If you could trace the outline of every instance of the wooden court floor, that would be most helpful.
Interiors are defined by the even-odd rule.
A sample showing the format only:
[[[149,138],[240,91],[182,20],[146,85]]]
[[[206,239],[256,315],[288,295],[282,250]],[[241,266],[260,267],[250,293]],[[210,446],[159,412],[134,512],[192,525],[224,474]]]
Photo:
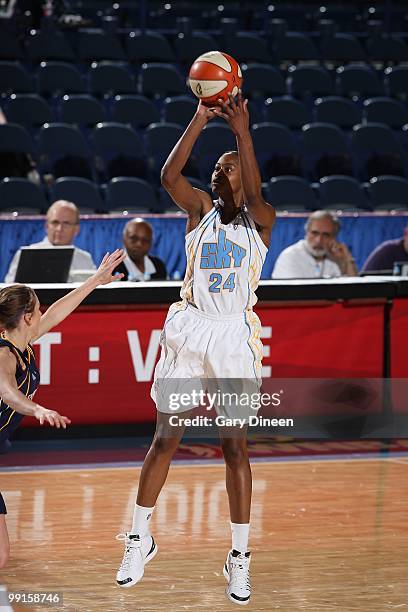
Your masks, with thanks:
[[[0,582],[11,590],[63,592],[64,604],[52,610],[90,612],[207,610],[213,612],[240,609],[225,598],[222,567],[230,542],[223,465],[173,466],[152,520],[152,529],[157,539],[159,553],[147,568],[142,582],[129,590],[115,586],[115,573],[122,556],[122,543],[115,540],[115,535],[130,525],[139,468],[93,469],[0,473],[1,488],[9,508],[8,523],[12,545],[12,557],[9,565],[1,574]],[[350,611],[379,612],[408,609],[408,458],[315,460],[253,464],[254,495],[251,536],[253,597],[247,610],[309,611],[313,612]]]

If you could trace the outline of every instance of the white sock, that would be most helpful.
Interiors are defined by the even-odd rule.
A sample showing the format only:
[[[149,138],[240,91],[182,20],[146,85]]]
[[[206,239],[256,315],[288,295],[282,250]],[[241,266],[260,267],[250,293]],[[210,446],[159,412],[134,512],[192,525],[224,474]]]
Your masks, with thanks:
[[[249,530],[250,524],[239,524],[231,522],[232,544],[232,548],[242,553],[248,552],[248,548]]]
[[[154,507],[145,507],[135,504],[131,533],[143,537],[150,534],[150,521],[153,513]]]

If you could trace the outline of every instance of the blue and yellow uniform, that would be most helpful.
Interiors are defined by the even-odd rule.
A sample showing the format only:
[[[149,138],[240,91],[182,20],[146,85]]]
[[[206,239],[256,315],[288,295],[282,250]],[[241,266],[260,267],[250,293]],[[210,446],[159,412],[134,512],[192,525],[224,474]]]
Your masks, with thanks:
[[[40,374],[36,363],[33,349],[31,345],[27,346],[26,350],[22,352],[15,346],[11,342],[0,336],[0,351],[3,347],[9,349],[16,359],[16,369],[15,376],[18,389],[27,397],[31,399],[38,387],[40,382]],[[18,426],[24,417],[24,415],[18,413],[5,403],[0,396],[0,445],[6,441]],[[0,514],[6,514],[6,507],[2,496],[0,492]]]

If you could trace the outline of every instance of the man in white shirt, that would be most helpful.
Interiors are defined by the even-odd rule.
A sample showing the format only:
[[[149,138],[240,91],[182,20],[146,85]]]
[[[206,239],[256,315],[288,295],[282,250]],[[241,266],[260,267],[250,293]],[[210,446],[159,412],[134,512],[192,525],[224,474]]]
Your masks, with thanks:
[[[271,278],[327,278],[343,276],[357,276],[358,272],[355,262],[347,246],[337,241],[336,237],[340,229],[340,224],[336,216],[329,211],[319,210],[310,215],[305,226],[305,238],[283,250],[277,258]]]
[[[41,242],[35,243],[28,246],[33,249],[72,245],[74,239],[78,234],[80,230],[80,222],[78,209],[74,203],[63,200],[58,200],[51,205],[47,212],[45,227],[47,235]],[[95,270],[96,268],[90,253],[74,246],[74,253],[70,269],[69,282],[72,280],[71,274],[76,270]],[[15,254],[12,260],[4,282],[9,283],[14,282],[21,252],[20,248]]]
[[[124,227],[123,236],[123,240],[126,256],[123,262],[116,268],[115,272],[124,274],[122,280],[135,281],[142,281],[166,279],[167,275],[166,267],[163,261],[157,257],[148,254],[153,242],[153,230],[152,226],[141,218],[131,219]]]

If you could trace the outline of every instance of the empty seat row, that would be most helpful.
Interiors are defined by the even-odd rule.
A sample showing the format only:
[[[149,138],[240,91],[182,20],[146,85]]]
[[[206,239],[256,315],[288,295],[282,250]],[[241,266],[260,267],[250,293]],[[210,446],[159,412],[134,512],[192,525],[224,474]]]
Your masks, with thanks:
[[[408,59],[408,48],[402,37],[396,35],[384,36],[377,36],[369,40],[365,48],[356,37],[350,34],[334,34],[329,38],[323,37],[321,45],[316,44],[313,38],[302,32],[285,32],[283,27],[279,33],[270,32],[263,36],[259,33],[244,31],[227,31],[216,37],[207,32],[195,32],[191,34],[179,33],[171,44],[167,37],[156,31],[133,31],[121,37],[115,33],[96,28],[81,30],[68,36],[57,30],[46,31],[32,30],[21,45],[10,32],[3,32],[0,41],[0,59],[24,59],[36,63],[45,60],[81,61],[86,62],[105,59],[121,61],[178,61],[184,63],[192,62],[198,56],[207,51],[221,48],[235,57],[239,61],[276,61],[280,62],[293,61],[360,61],[403,62]]]
[[[38,161],[40,171],[58,176],[70,175],[96,179],[103,181],[115,176],[128,175],[158,181],[162,165],[175,144],[182,135],[183,127],[176,123],[155,123],[148,125],[142,136],[130,126],[113,122],[98,123],[87,139],[79,129],[69,124],[59,123],[46,124],[39,130],[37,143],[21,125],[11,123],[0,126],[0,152],[28,153]],[[322,122],[307,124],[302,127],[299,137],[282,124],[264,122],[252,125],[251,131],[257,158],[264,178],[286,174],[300,174],[313,181],[325,175],[340,174],[356,175],[362,181],[379,174],[407,175],[407,155],[401,140],[407,147],[408,125],[397,134],[384,124],[373,122],[354,126],[349,139],[338,126]],[[220,123],[209,123],[204,129],[194,148],[185,170],[191,176],[195,176],[206,182],[221,152],[236,149],[236,139],[229,127]]]
[[[160,106],[145,96],[137,95],[118,95],[104,104],[98,99],[87,94],[66,95],[55,105],[49,104],[47,100],[36,94],[14,94],[4,101],[3,111],[9,121],[33,128],[55,120],[84,127],[92,126],[110,120],[131,125],[137,128],[143,128],[150,124],[161,121],[177,123],[184,126],[188,124],[197,109],[197,100],[191,96],[176,96],[166,98]],[[408,108],[400,102],[388,97],[367,98],[362,107],[349,99],[338,96],[329,96],[316,99],[312,109],[292,96],[277,96],[266,100],[265,105],[257,105],[252,100],[249,104],[250,124],[266,121],[283,124],[293,129],[299,129],[304,125],[313,121],[333,123],[344,129],[349,129],[362,122],[380,122],[397,129],[408,123]]]
[[[100,97],[118,94],[143,94],[149,97],[184,94],[189,93],[186,77],[176,65],[161,63],[147,63],[142,65],[137,75],[128,65],[109,62],[96,63],[90,67],[85,77],[75,65],[62,62],[42,62],[33,76],[18,62],[3,61],[0,65],[0,93],[4,94],[37,92],[45,96],[58,96],[74,93],[91,93]],[[282,71],[270,64],[251,63],[243,65],[243,92],[250,98],[255,98],[289,94],[301,98],[306,98],[336,94],[357,99],[366,97],[386,95],[408,101],[408,66],[387,67],[381,74],[368,65],[354,64],[338,67],[333,74],[323,67],[300,64],[289,66],[288,71]]]
[[[82,213],[145,212],[163,213],[180,211],[162,188],[156,190],[146,181],[132,177],[115,177],[101,188],[85,178],[61,177],[50,186],[47,193],[42,187],[22,178],[6,178],[0,182],[0,213],[16,212],[20,213],[44,213],[51,202],[61,199],[72,201],[76,204]],[[374,177],[369,183],[361,184],[352,177],[336,175],[329,177],[324,177],[316,184],[311,184],[298,176],[282,176],[272,178],[264,187],[264,197],[279,210],[295,212],[316,210],[320,208],[347,211],[354,210],[408,210],[408,179],[392,176],[384,176]],[[206,190],[206,186],[195,180],[190,178],[193,186]]]

